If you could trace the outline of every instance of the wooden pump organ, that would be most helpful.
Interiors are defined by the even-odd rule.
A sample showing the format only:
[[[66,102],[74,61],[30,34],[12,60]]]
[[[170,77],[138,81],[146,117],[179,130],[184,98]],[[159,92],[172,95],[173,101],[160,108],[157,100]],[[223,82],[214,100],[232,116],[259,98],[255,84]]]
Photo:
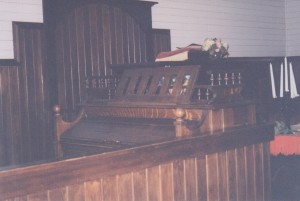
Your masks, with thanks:
[[[241,94],[243,84],[242,79],[242,69],[216,68],[205,68],[199,65],[188,65],[184,66],[167,67],[129,68],[125,70],[119,80],[115,79],[113,86],[119,86],[109,88],[109,92],[106,100],[99,98],[101,83],[90,85],[88,89],[90,93],[88,100],[83,104],[81,113],[74,122],[66,122],[62,120],[59,107],[55,107],[57,135],[56,150],[58,157],[66,157],[86,155],[111,151],[142,145],[156,143],[167,140],[174,140],[190,136],[206,136],[218,134],[229,130],[240,129],[252,129],[257,126],[255,116],[255,106],[253,102],[244,99]]]
[[[197,55],[194,63],[174,62],[177,64],[150,63],[158,52],[170,50],[169,31],[152,29],[151,8],[156,2],[126,0],[90,0],[54,1],[45,1],[45,6],[51,9],[44,15],[47,22],[47,39],[51,51],[47,55],[48,61],[56,61],[51,66],[57,66],[58,74],[58,101],[67,112],[80,104],[81,111],[73,121],[64,121],[60,106],[55,106],[55,148],[57,160],[47,163],[0,172],[0,194],[2,199],[27,200],[156,200],[188,201],[243,200],[270,200],[270,167],[269,142],[274,136],[273,125],[257,124],[255,103],[242,97],[242,90],[244,86],[243,74],[244,58],[232,66],[230,58],[213,61],[208,61]],[[105,64],[113,64],[113,71]],[[71,101],[69,97],[79,98]],[[86,83],[81,82],[86,79]]]

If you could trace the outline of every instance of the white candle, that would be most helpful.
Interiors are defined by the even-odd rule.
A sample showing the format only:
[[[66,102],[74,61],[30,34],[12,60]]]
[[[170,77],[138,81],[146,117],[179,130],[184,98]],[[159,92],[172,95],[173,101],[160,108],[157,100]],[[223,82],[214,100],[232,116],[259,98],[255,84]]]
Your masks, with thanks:
[[[280,73],[280,97],[283,97],[283,64],[281,64]]]
[[[288,77],[288,68],[287,63],[287,59],[285,56],[285,67],[284,65],[285,69],[285,92],[289,92],[289,88],[288,81],[289,80]]]
[[[272,94],[273,98],[277,98],[276,93],[275,86],[274,77],[272,64],[270,62],[270,74],[271,80]]]
[[[291,96],[290,94],[291,98],[293,98],[298,97],[299,95],[297,91],[297,88],[294,74],[291,62],[289,63],[290,77],[290,86]]]

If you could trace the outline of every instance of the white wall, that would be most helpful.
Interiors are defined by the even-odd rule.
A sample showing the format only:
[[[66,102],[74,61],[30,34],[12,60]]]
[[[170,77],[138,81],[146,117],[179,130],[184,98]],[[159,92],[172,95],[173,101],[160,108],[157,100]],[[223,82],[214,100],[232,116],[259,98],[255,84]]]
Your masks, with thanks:
[[[297,37],[300,36],[300,0],[154,0],[160,3],[153,7],[153,27],[171,29],[172,49],[181,46],[185,46],[191,43],[202,43],[206,37],[219,37],[230,44],[230,56],[299,56],[300,54],[300,42]],[[13,58],[12,25],[12,21],[43,22],[42,7],[42,0],[0,0],[0,59],[8,59]]]
[[[10,59],[14,58],[13,51],[13,46],[12,23],[13,21],[30,22],[43,22],[42,7],[42,0],[0,0],[0,59]]]
[[[230,45],[229,51],[231,56],[241,57],[277,56],[281,56],[285,55],[285,0],[155,0],[159,3],[153,7],[153,27],[171,29],[171,35],[172,49],[179,47],[185,46],[191,43],[203,43],[204,39],[208,37],[216,37],[221,38]],[[295,2],[300,0],[294,0]]]
[[[287,50],[287,56],[299,56],[300,54],[300,39],[299,41],[300,35],[300,0],[286,0],[286,24],[287,36],[286,40]]]

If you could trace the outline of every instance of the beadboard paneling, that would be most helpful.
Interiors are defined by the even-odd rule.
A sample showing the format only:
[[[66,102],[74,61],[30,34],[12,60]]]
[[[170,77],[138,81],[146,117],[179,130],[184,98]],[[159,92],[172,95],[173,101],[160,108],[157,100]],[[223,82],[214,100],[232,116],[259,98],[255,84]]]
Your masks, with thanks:
[[[171,30],[172,48],[185,46],[191,43],[203,43],[204,39],[208,37],[220,37],[230,45],[230,56],[236,57],[245,56],[280,56],[285,55],[285,15],[284,8],[285,4],[283,0],[278,1],[268,0],[256,0],[252,1],[240,0],[215,0],[211,1],[199,0],[158,0],[159,4],[153,7],[153,28],[163,28]]]
[[[231,132],[219,133],[219,135],[187,138],[161,142],[123,150],[53,162],[22,168],[18,168],[0,172],[0,189],[1,199],[21,200],[25,196],[31,200],[46,200],[50,201],[59,200],[78,200],[82,201],[95,200],[105,201],[110,200],[134,200],[181,201],[185,200],[189,201],[208,200],[206,201],[225,200],[270,200],[269,165],[269,141],[273,139],[273,125],[261,125],[254,128]]]
[[[150,14],[152,4],[132,4],[132,12],[122,4],[112,5],[101,1],[98,3],[92,3],[76,7],[60,19],[55,27],[51,30],[53,34],[55,47],[53,54],[55,54],[55,65],[57,68],[58,90],[58,102],[69,114],[78,109],[77,105],[86,99],[85,83],[86,79],[95,76],[109,76],[113,74],[112,69],[108,66],[112,64],[137,63],[147,62],[153,53],[152,34],[150,24],[151,19]],[[159,34],[157,31],[156,36],[163,37],[169,34]],[[146,19],[141,23],[137,20],[143,17]]]
[[[0,71],[0,162],[0,166],[13,165],[51,158],[53,153],[52,138],[53,120],[52,112],[49,108],[49,94],[47,82],[46,71],[44,63],[45,53],[44,49],[43,24],[27,23],[14,23],[14,34],[16,58],[17,58],[19,65],[11,66],[1,66]]]
[[[299,56],[300,54],[300,43],[299,39],[300,33],[300,25],[299,27],[300,21],[300,1],[296,0],[286,0],[286,22],[287,38],[286,42],[287,46],[287,56]]]

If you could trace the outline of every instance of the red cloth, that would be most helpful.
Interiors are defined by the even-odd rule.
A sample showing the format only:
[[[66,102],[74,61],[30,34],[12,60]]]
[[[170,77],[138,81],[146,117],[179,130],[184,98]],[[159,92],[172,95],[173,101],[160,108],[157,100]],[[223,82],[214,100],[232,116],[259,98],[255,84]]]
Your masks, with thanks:
[[[296,134],[298,135],[281,135],[275,136],[275,138],[270,144],[270,153],[273,155],[283,154],[284,155],[291,155],[295,154],[296,155],[300,155],[300,134]]]

